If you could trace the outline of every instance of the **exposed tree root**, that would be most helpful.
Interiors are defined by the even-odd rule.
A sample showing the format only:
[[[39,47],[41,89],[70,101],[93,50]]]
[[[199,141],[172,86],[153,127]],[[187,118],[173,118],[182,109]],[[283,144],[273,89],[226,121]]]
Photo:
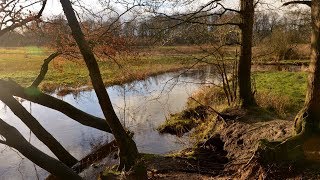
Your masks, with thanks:
[[[310,153],[320,152],[320,139],[317,137],[320,137],[319,131],[316,129],[318,128],[315,124],[314,117],[309,116],[307,109],[302,109],[298,114],[295,119],[294,129],[296,135],[294,135],[290,138],[282,142],[269,142],[265,140],[261,140],[258,147],[257,152],[259,154],[259,158],[264,162],[293,162],[310,161],[314,161],[314,159],[310,158]]]

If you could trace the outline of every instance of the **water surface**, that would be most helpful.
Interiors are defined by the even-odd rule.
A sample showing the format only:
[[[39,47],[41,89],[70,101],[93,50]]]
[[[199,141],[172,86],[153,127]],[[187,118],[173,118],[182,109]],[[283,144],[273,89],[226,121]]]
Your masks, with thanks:
[[[187,102],[187,98],[204,84],[215,81],[213,70],[209,67],[163,74],[148,78],[142,81],[137,81],[119,86],[108,87],[107,89],[114,107],[119,117],[124,125],[134,132],[134,138],[140,152],[147,153],[163,154],[179,150],[188,146],[188,139],[185,137],[180,138],[170,135],[161,135],[155,129],[162,124],[169,115],[183,110]],[[79,159],[89,153],[93,146],[109,141],[113,138],[110,134],[88,127],[84,126],[69,118],[63,114],[36,104],[21,100],[22,105],[32,113],[32,114],[72,155]],[[0,144],[0,179],[36,179],[36,170],[42,180],[48,173],[39,167],[35,167],[32,162],[25,158],[14,150]],[[70,94],[63,97],[52,94],[52,95],[61,99],[86,112],[96,116],[103,117],[94,90],[80,92],[74,95]],[[30,131],[9,109],[0,102],[0,117],[10,124],[17,128],[34,146],[54,157],[54,155],[41,143]]]

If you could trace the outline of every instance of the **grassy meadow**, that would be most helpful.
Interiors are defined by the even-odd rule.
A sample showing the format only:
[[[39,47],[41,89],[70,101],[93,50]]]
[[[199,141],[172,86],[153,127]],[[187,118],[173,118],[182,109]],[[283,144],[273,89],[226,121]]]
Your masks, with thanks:
[[[303,106],[307,89],[307,72],[293,72],[279,71],[277,72],[258,72],[254,73],[256,84],[256,91],[257,89],[256,97],[258,104],[266,109],[274,112],[282,118],[291,118],[296,115]]]
[[[99,61],[102,76],[106,85],[119,84],[121,83],[138,79],[142,79],[148,76],[162,72],[171,71],[192,66],[196,61],[195,56],[201,56],[200,53],[193,50],[187,47],[181,48],[182,52],[170,47],[160,47],[155,49],[144,49],[137,53],[133,53],[119,56],[119,55],[114,58],[115,60],[108,59]],[[29,86],[37,76],[39,72],[44,59],[48,57],[51,52],[49,49],[37,47],[17,47],[13,48],[0,48],[0,79],[6,79],[10,78],[16,81],[23,86]],[[77,87],[85,85],[90,85],[90,79],[84,63],[81,59],[67,59],[63,57],[58,57],[50,63],[48,72],[45,79],[40,86],[41,89],[49,92],[59,87]]]
[[[254,72],[253,76],[255,80],[255,96],[258,106],[250,110],[253,119],[255,118],[263,120],[278,119],[278,118],[292,120],[298,112],[303,106],[305,95],[307,88],[307,73],[305,72],[268,71],[270,72]],[[201,108],[209,106],[220,112],[224,112],[233,108],[228,106],[226,97],[222,89],[215,86],[205,86],[195,93],[193,94],[193,98],[197,100],[197,102],[190,98],[188,101],[186,109],[175,114],[171,114],[169,118],[162,125],[157,128],[160,133],[169,133],[175,135],[181,136],[185,133],[190,131],[194,128],[196,129],[192,132],[191,136],[196,138],[196,140],[202,140],[206,137],[216,133],[220,127],[216,125],[215,113],[202,113],[206,111],[201,110]],[[186,115],[195,114],[204,116],[205,120],[200,118],[188,117]]]
[[[108,59],[99,61],[102,76],[106,85],[119,84],[125,82],[144,78],[151,75],[168,71],[172,71],[194,65],[198,60],[197,58],[206,56],[202,48],[192,46],[165,46],[161,47],[157,47],[136,49],[134,53],[119,55],[114,58],[115,60]],[[11,48],[0,48],[0,79],[6,79],[10,78],[16,81],[23,86],[27,86],[31,84],[38,74],[43,61],[52,51],[46,48],[40,47],[15,47]],[[254,72],[253,76],[255,79],[255,85],[257,89],[258,95],[265,95],[277,97],[285,97],[295,106],[291,108],[292,112],[303,104],[306,88],[306,72],[300,72],[270,71],[268,72]],[[85,85],[90,85],[90,79],[84,63],[81,59],[70,59],[60,56],[51,62],[49,66],[49,70],[44,81],[41,83],[40,88],[45,91],[49,92],[54,90],[58,87],[79,87]],[[224,51],[226,55],[226,59],[231,59],[234,51],[236,47],[227,47]],[[289,61],[283,61],[286,63],[302,61],[304,62],[307,60],[293,60]],[[213,57],[210,58],[206,60],[212,60]]]

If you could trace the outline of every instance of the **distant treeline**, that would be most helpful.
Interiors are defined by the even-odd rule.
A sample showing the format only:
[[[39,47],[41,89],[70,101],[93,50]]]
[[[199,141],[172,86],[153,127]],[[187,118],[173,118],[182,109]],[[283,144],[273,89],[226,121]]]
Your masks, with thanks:
[[[204,14],[195,21],[190,22],[184,17],[179,15],[175,16],[170,16],[159,15],[137,20],[137,19],[124,22],[119,19],[117,20],[111,19],[104,24],[104,28],[109,29],[111,35],[115,37],[119,37],[130,40],[133,45],[143,46],[152,45],[184,45],[207,44],[217,43],[226,44],[235,44],[239,42],[239,29],[231,25],[221,27],[211,25],[213,24],[229,22],[236,22],[240,20],[236,13],[229,13],[221,18]],[[254,31],[254,44],[257,44],[269,41],[279,36],[285,35],[285,40],[291,43],[308,43],[310,40],[311,25],[310,27],[310,12],[307,10],[295,10],[280,15],[273,12],[256,12],[255,16]],[[51,32],[46,35],[47,32],[41,32],[32,28],[17,32],[8,33],[0,38],[0,46],[4,47],[17,46],[40,46],[48,44],[52,41]],[[67,23],[63,22],[60,17],[55,17],[49,21],[63,23],[67,28]],[[85,21],[86,28],[93,27],[95,22]]]

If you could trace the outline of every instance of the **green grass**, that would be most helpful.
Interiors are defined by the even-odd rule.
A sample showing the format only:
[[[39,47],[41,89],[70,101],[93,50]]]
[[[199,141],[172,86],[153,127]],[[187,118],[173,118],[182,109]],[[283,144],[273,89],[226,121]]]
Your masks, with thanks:
[[[139,55],[125,55],[116,57],[117,61],[123,66],[120,69],[115,62],[109,59],[99,62],[103,79],[106,85],[119,84],[125,82],[144,78],[151,75],[169,71],[173,71],[181,68],[188,67],[197,61],[193,58],[203,56],[200,50],[194,47],[184,46],[180,47],[170,46],[159,47],[143,49],[138,50]],[[30,85],[38,74],[43,61],[50,53],[50,50],[45,48],[31,46],[29,47],[5,48],[0,48],[0,79],[6,79],[10,78],[25,86]],[[263,73],[254,73],[257,80],[257,86],[258,92],[265,92],[269,91],[278,95],[285,95],[290,97],[294,103],[299,104],[303,103],[306,86],[305,73],[281,72],[267,72]],[[77,87],[85,85],[90,85],[90,80],[87,70],[82,59],[70,61],[62,57],[59,57],[49,64],[49,70],[44,81],[40,86],[43,90],[50,91],[60,86],[71,87]]]
[[[180,136],[187,132],[189,132],[194,126],[195,128],[196,122],[192,118],[188,119],[184,119],[180,117],[180,114],[175,114],[177,115],[173,115],[167,120],[166,120],[164,124],[163,124],[159,127],[156,129],[161,133],[167,133],[175,135]]]
[[[290,119],[297,114],[298,111],[302,108],[304,101],[307,88],[307,73],[303,72],[290,72],[278,71],[276,72],[256,72],[252,75],[255,79],[257,92],[255,97],[260,107],[251,110],[249,114],[248,118],[259,119],[270,119],[280,117],[278,118]],[[203,138],[206,134],[210,134],[206,131],[209,126],[211,121],[209,120],[205,121],[204,125],[202,125],[201,121],[196,121],[192,118],[187,118],[184,114],[190,109],[195,107],[199,104],[191,100],[190,99],[187,105],[187,109],[176,114],[171,115],[169,119],[165,121],[165,123],[158,128],[159,132],[175,134],[179,134],[187,132],[192,128],[196,127],[196,131],[197,136],[201,136]],[[226,103],[225,96],[221,88],[214,87],[203,88],[193,95],[195,99],[206,105],[213,107],[218,111],[222,111],[229,108]]]
[[[307,88],[307,73],[303,72],[288,72],[280,71],[278,72],[264,72],[254,73],[254,76],[256,80],[256,83],[257,93],[266,92],[281,97],[288,97],[294,109],[298,109],[301,108],[304,102],[306,92]]]
[[[113,60],[107,59],[99,62],[101,73],[104,81],[106,85],[120,84],[126,82],[138,79],[142,79],[154,74],[181,69],[181,68],[188,67],[196,61],[195,59],[188,54],[164,53],[154,53],[159,51],[163,51],[160,47],[152,52],[147,54],[129,55],[125,55],[114,57],[122,66],[120,69]],[[43,61],[50,54],[50,50],[44,48],[31,46],[33,47],[1,48],[0,49],[0,79],[6,79],[10,78],[16,81],[23,86],[27,86],[31,84],[38,74]],[[63,57],[59,57],[49,64],[49,70],[44,81],[40,86],[40,88],[46,91],[51,91],[58,87],[77,87],[91,84],[88,72],[84,64],[83,60],[79,59],[68,60]]]

